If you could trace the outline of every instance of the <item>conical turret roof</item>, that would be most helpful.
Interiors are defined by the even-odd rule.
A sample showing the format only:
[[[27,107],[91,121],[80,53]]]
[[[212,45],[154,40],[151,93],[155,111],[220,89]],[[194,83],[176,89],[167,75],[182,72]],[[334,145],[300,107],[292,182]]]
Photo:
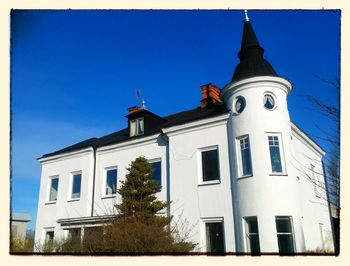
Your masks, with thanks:
[[[240,61],[236,68],[232,78],[232,82],[241,80],[247,78],[258,76],[278,76],[272,66],[268,61],[264,59],[264,49],[260,45],[253,28],[251,23],[247,15],[244,21],[243,33],[242,37],[241,48],[238,54]]]

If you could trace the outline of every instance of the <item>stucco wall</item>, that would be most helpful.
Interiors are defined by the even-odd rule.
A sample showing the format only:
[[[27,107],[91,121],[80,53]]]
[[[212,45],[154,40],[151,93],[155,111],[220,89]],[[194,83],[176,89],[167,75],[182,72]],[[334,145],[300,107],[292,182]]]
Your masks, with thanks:
[[[296,170],[302,205],[302,222],[303,226],[306,250],[310,251],[315,249],[333,251],[333,239],[330,220],[330,216],[325,188],[325,182],[322,165],[322,155],[309,145],[297,132],[293,131],[293,139],[294,155],[291,163]],[[315,185],[311,168],[311,164],[314,165],[314,175],[319,182],[320,186],[316,188],[319,193],[315,192]]]
[[[172,132],[171,128],[168,133],[169,138],[170,154],[170,186],[171,190],[170,195],[173,202],[171,206],[171,212],[175,217],[181,215],[183,220],[186,219],[193,228],[191,232],[192,240],[198,244],[198,250],[206,252],[206,240],[204,226],[204,222],[209,219],[214,219],[223,220],[224,226],[226,251],[231,252],[235,251],[234,240],[233,219],[229,162],[229,158],[227,142],[227,115],[220,122],[212,123],[208,120],[207,123],[202,123],[202,126],[194,128],[184,128],[179,132]],[[217,147],[219,154],[219,161],[220,181],[211,183],[202,182],[201,169],[201,149]]]
[[[163,144],[157,135],[152,136],[146,141],[139,140],[141,141],[128,142],[125,147],[125,143],[120,145],[116,145],[112,147],[102,148],[97,151],[96,170],[94,216],[99,215],[103,215],[116,214],[115,204],[120,202],[120,198],[118,194],[114,196],[104,196],[105,182],[105,169],[111,167],[117,167],[118,176],[117,179],[117,189],[119,189],[121,185],[120,181],[124,181],[127,173],[127,168],[133,160],[140,156],[143,156],[151,162],[155,160],[161,160],[162,191],[157,194],[158,199],[166,200],[166,168],[165,149],[164,142]]]
[[[76,153],[71,156],[61,156],[54,160],[49,160],[42,163],[42,169],[40,189],[36,227],[36,234],[35,239],[42,242],[45,238],[45,233],[47,229],[55,231],[55,238],[63,237],[63,232],[59,230],[60,226],[57,223],[57,219],[82,217],[90,215],[91,206],[92,186],[93,160],[93,154],[92,150],[87,150],[85,151]],[[71,193],[72,173],[80,170],[82,174],[81,185],[81,197],[77,200],[71,200]],[[59,176],[59,181],[57,198],[57,202],[49,202],[50,180],[51,176]]]

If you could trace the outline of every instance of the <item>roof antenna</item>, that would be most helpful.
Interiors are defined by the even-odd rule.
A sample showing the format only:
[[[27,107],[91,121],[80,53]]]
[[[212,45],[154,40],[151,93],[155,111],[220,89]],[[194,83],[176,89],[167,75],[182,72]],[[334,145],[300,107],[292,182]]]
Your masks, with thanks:
[[[248,12],[249,11],[245,10],[244,9],[245,17],[244,21],[249,21],[250,20],[248,16]]]
[[[136,95],[137,101],[136,106],[139,107],[140,106],[140,102],[141,94],[140,89],[136,89]]]

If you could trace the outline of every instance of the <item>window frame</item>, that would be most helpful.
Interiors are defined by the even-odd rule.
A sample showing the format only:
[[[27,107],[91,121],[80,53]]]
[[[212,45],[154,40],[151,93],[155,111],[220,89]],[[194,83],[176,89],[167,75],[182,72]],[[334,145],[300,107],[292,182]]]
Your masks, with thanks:
[[[48,181],[49,179],[47,190],[46,204],[55,204],[57,202],[58,198],[59,183],[59,175],[51,175],[53,176],[49,176]],[[55,200],[51,200],[52,183],[56,178],[58,181],[57,187],[56,198]]]
[[[261,252],[260,239],[259,228],[258,217],[256,216],[247,216],[242,218],[243,225],[244,241],[245,252],[253,254],[260,254]],[[248,240],[249,236],[254,234],[258,236],[259,251],[255,253],[256,252],[252,253],[251,248],[250,239],[248,243]],[[257,225],[257,233],[255,233],[249,232],[249,227],[248,220],[252,219],[255,218]]]
[[[50,233],[54,234],[53,235],[51,242],[52,241],[51,243],[53,243],[55,236],[55,231],[54,227],[49,227],[51,228],[44,228],[44,237],[43,241],[45,245],[46,244],[48,243],[47,236]]]
[[[267,111],[272,111],[276,109],[277,107],[277,100],[275,94],[269,91],[266,91],[263,95],[263,99],[262,101],[264,109],[269,110]],[[264,101],[265,97],[268,97],[266,96],[271,96],[274,102],[274,106],[270,109],[266,107]]]
[[[81,197],[82,183],[82,171],[80,170],[78,171],[71,172],[70,177],[70,190],[68,201],[79,201]],[[80,175],[80,184],[79,197],[73,197],[74,181],[74,177],[78,175]]]
[[[104,170],[104,175],[102,189],[102,198],[112,198],[116,197],[118,188],[118,167],[116,166],[111,166],[109,167],[105,167]],[[109,170],[116,170],[117,172],[116,177],[116,181],[115,185],[116,189],[115,193],[109,194],[106,193],[107,185],[107,175]],[[113,192],[113,187],[112,190]]]
[[[321,242],[321,246],[324,250],[325,246],[325,239],[324,228],[324,224],[319,222],[320,238]]]
[[[163,170],[162,172],[163,166],[161,158],[156,158],[154,159],[148,160],[148,162],[152,165],[154,163],[155,163],[159,162],[160,164],[160,184],[159,188],[162,190],[163,187],[162,183],[163,185]],[[156,180],[152,178],[152,180],[153,180],[157,181]],[[157,184],[158,186],[158,183]]]
[[[239,179],[243,178],[252,177],[253,175],[253,166],[252,162],[253,162],[252,158],[251,145],[249,134],[245,134],[236,138],[236,149],[238,152],[236,153],[237,157],[237,163],[238,177]],[[250,167],[251,173],[247,174],[244,174],[243,171],[243,162],[241,146],[241,140],[248,138],[249,149],[249,153]]]
[[[199,172],[198,181],[198,185],[205,185],[220,184],[221,182],[220,160],[220,158],[219,145],[211,145],[213,146],[209,146],[201,148],[198,149],[198,174]],[[217,161],[218,167],[217,165],[218,173],[218,179],[210,180],[204,180],[203,169],[203,152],[214,151],[212,150],[216,150],[217,152]]]
[[[295,254],[296,252],[296,246],[294,233],[294,229],[292,216],[286,216],[283,215],[279,216],[275,216],[275,223],[276,229],[277,243],[278,249],[280,254]],[[280,249],[279,239],[279,235],[290,235],[292,236],[293,252],[291,253],[281,252]],[[291,232],[278,232],[277,224],[277,220],[280,219],[288,219],[290,224]]]
[[[71,240],[79,240],[81,242],[83,234],[83,230],[82,227],[70,227],[68,228],[64,228],[64,229],[66,232],[65,236]],[[71,232],[75,230],[78,230],[79,231],[78,236],[75,235]]]
[[[266,133],[267,139],[268,155],[270,166],[270,176],[285,176],[287,175],[287,171],[285,161],[284,151],[282,134],[278,132],[268,132]],[[278,145],[280,158],[281,166],[281,172],[274,172],[273,170],[271,153],[270,146],[270,142],[269,137],[277,137],[278,139]]]
[[[222,242],[224,251],[218,253],[226,253],[226,245],[225,228],[224,217],[215,217],[209,218],[201,218],[202,230],[202,241],[203,251],[209,253],[214,253],[210,251],[208,251],[208,241],[207,232],[206,227],[207,229],[207,224],[214,223],[221,223],[222,227]]]
[[[242,113],[245,110],[246,106],[246,101],[244,97],[240,95],[236,97],[234,103],[234,113],[238,115]],[[242,105],[240,110],[237,110],[236,106],[238,102],[239,101],[242,100],[243,102],[242,101],[243,108]]]
[[[130,120],[129,125],[129,129],[130,137],[132,137],[142,135],[145,133],[145,128],[144,117],[140,117]],[[132,132],[132,123],[135,122],[135,133]],[[139,122],[142,121],[142,125],[143,129],[141,133],[140,131],[140,126]]]

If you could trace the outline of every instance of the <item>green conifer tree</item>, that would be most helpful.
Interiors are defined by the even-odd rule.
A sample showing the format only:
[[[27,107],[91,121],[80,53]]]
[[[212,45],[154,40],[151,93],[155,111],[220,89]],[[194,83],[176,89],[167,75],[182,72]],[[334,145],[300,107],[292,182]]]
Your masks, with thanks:
[[[121,203],[116,205],[119,216],[112,225],[106,228],[106,232],[107,238],[105,238],[106,247],[105,251],[128,253],[165,253],[176,252],[184,253],[192,250],[197,245],[182,238],[175,238],[170,227],[172,217],[168,217],[158,213],[168,206],[169,202],[158,200],[155,195],[161,189],[152,178],[153,170],[151,165],[145,157],[142,156],[135,159],[129,166],[125,181],[121,181],[121,186],[117,193],[121,196]],[[178,228],[174,229],[178,234]]]
[[[135,159],[127,169],[129,173],[126,176],[125,181],[121,181],[121,188],[117,191],[121,196],[122,202],[116,205],[117,210],[122,217],[125,218],[135,217],[137,220],[146,222],[150,219],[159,218],[165,218],[163,217],[156,216],[156,213],[167,207],[168,203],[164,201],[157,200],[155,194],[160,191],[161,188],[157,186],[156,181],[152,179],[153,170],[151,164],[147,160],[147,159],[141,156]]]

